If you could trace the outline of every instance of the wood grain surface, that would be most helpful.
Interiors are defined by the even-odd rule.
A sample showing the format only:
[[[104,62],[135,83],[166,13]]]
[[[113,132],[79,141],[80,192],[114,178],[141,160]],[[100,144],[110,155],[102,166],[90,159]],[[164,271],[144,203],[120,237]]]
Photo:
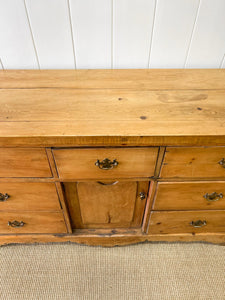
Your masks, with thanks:
[[[96,229],[97,228],[101,229],[108,228],[130,228],[141,227],[142,220],[145,208],[146,198],[142,200],[139,195],[140,192],[143,192],[147,198],[149,182],[144,181],[142,182],[129,181],[117,182],[107,180],[103,182],[85,182],[71,183],[65,182],[64,185],[66,200],[69,210],[72,226],[76,233],[77,229],[88,228]]]
[[[89,149],[85,148],[79,149],[54,149],[53,152],[55,159],[59,176],[65,180],[70,179],[99,179],[106,178],[110,179],[116,178],[149,177],[154,176],[155,165],[158,153],[158,147],[142,148],[130,148],[95,148]],[[95,165],[98,159],[101,163],[106,158],[110,159],[111,162],[115,160],[118,162],[118,165],[109,170],[104,170]]]
[[[82,145],[90,143],[91,138],[97,143],[104,137],[107,141],[116,144],[115,140],[119,139],[121,144],[128,144],[141,142],[150,145],[157,142],[161,145],[175,143],[179,140],[181,144],[194,144],[196,141],[203,144],[217,141],[221,144],[225,135],[224,106],[225,70],[131,70],[80,70],[32,70],[28,71],[22,70],[0,71],[0,96],[1,100],[0,117],[0,145],[25,145],[32,144],[46,146],[73,144]],[[140,141],[140,136],[146,139]]]
[[[0,211],[56,211],[60,211],[61,209],[57,193],[55,183],[48,183],[44,182],[40,183],[22,182],[18,183],[14,182],[9,183],[0,183],[0,193],[4,194],[7,193],[10,197],[5,201],[0,203]]]
[[[32,212],[1,212],[0,227],[0,234],[16,234],[37,233],[67,233],[67,231],[62,212]],[[17,228],[12,227],[8,225],[8,221],[12,222],[16,220],[19,222],[24,221],[24,226]]]
[[[20,70],[0,71],[0,192],[10,194],[10,198],[0,204],[1,215],[0,226],[0,243],[23,242],[72,241],[86,244],[112,246],[147,241],[206,241],[218,243],[225,243],[225,223],[224,188],[225,170],[219,162],[225,158],[225,70],[164,70],[142,70]],[[94,164],[97,160],[101,161],[107,158],[111,160],[116,159],[119,164],[110,170],[101,170]],[[202,196],[214,193],[222,194],[218,201],[210,202]],[[21,228],[13,228],[7,225],[14,220],[26,222]],[[190,224],[199,220],[206,221],[206,225],[198,229]],[[142,190],[148,198],[141,201],[139,195]],[[113,181],[119,181],[113,185],[107,185]]]
[[[144,69],[107,70],[8,70],[0,71],[0,88],[48,88],[52,87],[57,88],[95,89],[104,89],[117,88],[146,90],[163,89],[225,89],[225,69]]]
[[[18,149],[10,148],[0,148],[0,177],[52,177],[52,175],[46,153],[45,149],[26,148],[16,148]]]
[[[214,233],[220,233],[224,234],[225,230],[225,210],[203,211],[182,211],[152,212],[150,217],[149,228],[149,234],[182,234],[189,233],[193,234],[198,233],[207,233],[205,234]],[[206,221],[206,225],[199,228],[194,227],[190,224],[193,220],[195,222],[199,220]]]
[[[199,181],[193,182],[162,182],[158,183],[153,208],[155,210],[219,210],[217,209],[225,210],[225,182],[211,181],[207,181],[203,182]],[[209,197],[204,198],[207,194],[212,195],[212,199]],[[217,193],[218,196],[213,197],[212,193]]]
[[[164,178],[198,178],[202,177],[209,178],[225,178],[225,168],[219,163],[225,156],[225,147],[168,147],[165,153],[165,157],[162,166],[161,177]]]

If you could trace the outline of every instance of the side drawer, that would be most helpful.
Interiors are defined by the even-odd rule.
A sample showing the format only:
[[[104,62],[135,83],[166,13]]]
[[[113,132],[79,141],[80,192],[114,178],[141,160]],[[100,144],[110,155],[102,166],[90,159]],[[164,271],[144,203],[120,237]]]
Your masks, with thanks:
[[[61,210],[61,209],[56,188],[54,183],[33,183],[21,182],[19,183],[12,182],[8,183],[0,183],[0,211],[52,211],[57,211]]]
[[[170,212],[152,212],[150,218],[149,228],[148,233],[151,234],[168,234],[201,233],[225,233],[225,211],[190,211],[182,212],[172,211]]]
[[[67,231],[63,215],[61,212],[54,212],[50,213],[46,212],[37,212],[39,213],[31,212],[18,212],[14,213],[10,212],[0,212],[0,234],[13,234],[36,233],[67,233]],[[19,226],[15,226],[17,221]]]
[[[75,149],[54,149],[53,152],[55,159],[59,177],[65,179],[89,179],[120,178],[143,177],[150,177],[154,176],[155,165],[158,153],[158,147],[151,147],[149,148],[109,148]],[[107,159],[111,161],[106,161]]]
[[[164,160],[162,166],[161,176],[159,177],[166,178],[221,178],[225,177],[225,147],[167,147]]]
[[[0,177],[52,177],[52,175],[46,153],[45,149],[41,148],[0,148]]]
[[[213,182],[209,182],[158,182],[153,206],[154,210],[215,210],[225,210],[225,182],[219,181]]]

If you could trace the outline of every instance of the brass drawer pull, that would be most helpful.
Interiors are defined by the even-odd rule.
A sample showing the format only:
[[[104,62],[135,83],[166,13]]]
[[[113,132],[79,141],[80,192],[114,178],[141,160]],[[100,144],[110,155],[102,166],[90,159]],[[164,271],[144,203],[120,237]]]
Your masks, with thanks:
[[[144,192],[140,192],[139,195],[140,199],[143,200],[147,197],[146,196]]]
[[[217,201],[222,198],[223,198],[223,194],[221,193],[219,194],[215,192],[214,192],[210,194],[206,193],[203,197],[208,201],[212,202]]]
[[[204,220],[205,221],[199,220],[195,221],[193,221],[189,224],[196,228],[200,228],[207,225],[207,222]]]
[[[225,168],[225,159],[223,157],[218,163],[224,168]]]
[[[110,159],[106,158],[102,161],[97,160],[95,163],[95,165],[99,167],[100,169],[104,170],[108,170],[112,169],[119,164],[118,163],[115,158],[112,162]]]
[[[8,221],[8,226],[10,226],[14,228],[18,228],[23,227],[25,223],[22,221],[18,222],[20,221],[13,220],[15,221],[10,222],[12,221]]]
[[[102,185],[109,186],[115,185],[120,181],[115,181],[111,183],[106,183],[99,181],[97,182]]]
[[[4,194],[0,193],[0,202],[2,202],[6,201],[9,197],[10,196],[6,193]]]

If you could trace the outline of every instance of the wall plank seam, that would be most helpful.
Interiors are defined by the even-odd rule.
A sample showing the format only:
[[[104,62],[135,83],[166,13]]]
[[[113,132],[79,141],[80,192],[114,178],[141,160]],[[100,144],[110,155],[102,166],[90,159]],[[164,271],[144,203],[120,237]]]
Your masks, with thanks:
[[[37,48],[35,43],[34,36],[32,31],[31,22],[30,24],[30,19],[27,8],[26,1],[27,0],[23,0],[25,11],[25,12],[27,19],[29,29],[32,41],[35,54],[37,62],[38,68],[39,70],[40,68],[40,64],[38,55]]]
[[[74,31],[72,21],[71,11],[70,0],[67,0],[67,4],[69,16],[70,30],[72,42],[73,53],[74,61],[74,68],[77,69],[76,59],[75,44],[74,37],[74,33],[73,35]]]
[[[154,13],[152,27],[150,39],[150,46],[149,53],[148,64],[148,68],[150,68],[151,53],[152,51],[153,38],[155,25],[155,21],[157,6],[157,0],[155,0],[154,11]]]
[[[201,6],[201,4],[202,0],[199,0],[197,12],[196,13],[195,20],[194,22],[192,31],[189,44],[187,50],[186,58],[185,59],[183,68],[186,68],[188,58],[189,58],[190,51],[193,40],[194,35],[198,19]]]

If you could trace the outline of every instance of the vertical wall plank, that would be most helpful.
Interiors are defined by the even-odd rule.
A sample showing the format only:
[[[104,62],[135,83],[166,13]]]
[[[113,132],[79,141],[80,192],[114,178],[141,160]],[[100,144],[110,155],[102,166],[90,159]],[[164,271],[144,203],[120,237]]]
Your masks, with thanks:
[[[0,56],[5,69],[34,69],[38,68],[38,64],[33,43],[25,8],[23,0],[0,0]]]
[[[77,68],[85,69],[88,68],[111,68],[111,0],[70,0],[73,34],[74,38],[76,61]]]
[[[186,68],[216,68],[220,67],[221,62],[223,58],[225,51],[225,0],[202,0],[200,7],[199,14],[193,36],[192,42],[190,46],[190,50],[187,59]]]
[[[113,19],[113,68],[147,68],[149,59],[149,52],[151,40],[152,29],[154,17],[155,5],[155,0],[114,0]]]
[[[225,54],[221,63],[221,68],[225,68]]]
[[[41,69],[56,68],[73,68],[75,67],[73,51],[73,47],[69,14],[67,0],[26,0],[27,9],[33,34],[38,55]]]
[[[158,0],[156,10],[155,20],[150,58],[150,68],[183,68],[185,61],[192,32],[193,29],[198,8],[199,0]]]

